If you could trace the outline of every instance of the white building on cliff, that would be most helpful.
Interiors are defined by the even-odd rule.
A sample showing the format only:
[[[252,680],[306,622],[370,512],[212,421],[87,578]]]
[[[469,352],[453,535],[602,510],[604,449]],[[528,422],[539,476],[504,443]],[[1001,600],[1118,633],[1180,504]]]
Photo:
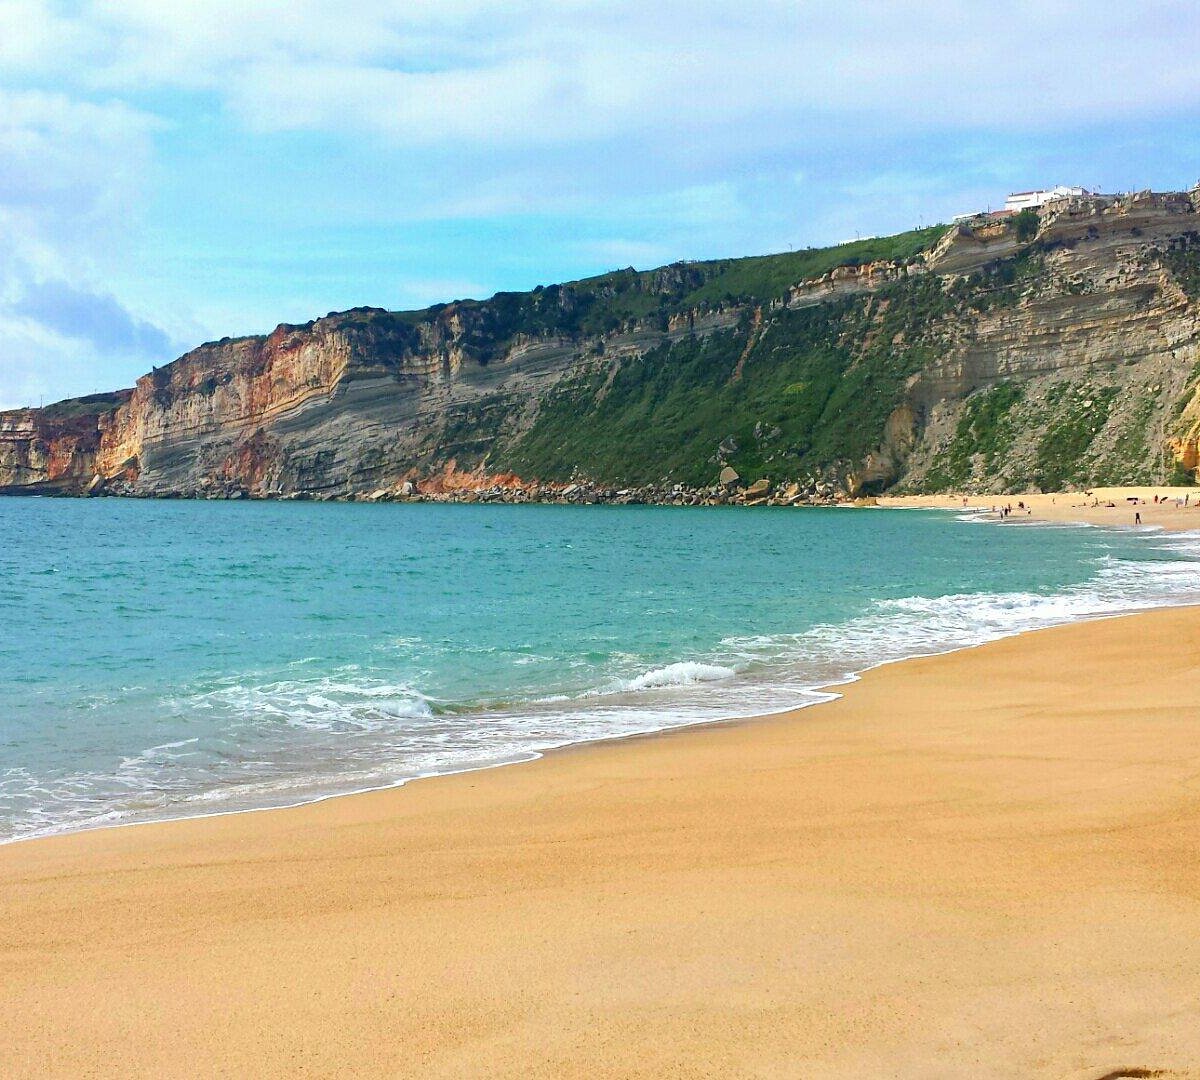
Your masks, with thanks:
[[[1084,188],[1078,187],[1057,186],[1051,189],[1047,189],[1013,193],[1008,196],[1005,203],[1005,210],[1018,212],[1024,209],[1037,208],[1050,201],[1063,198],[1088,196],[1093,193]]]

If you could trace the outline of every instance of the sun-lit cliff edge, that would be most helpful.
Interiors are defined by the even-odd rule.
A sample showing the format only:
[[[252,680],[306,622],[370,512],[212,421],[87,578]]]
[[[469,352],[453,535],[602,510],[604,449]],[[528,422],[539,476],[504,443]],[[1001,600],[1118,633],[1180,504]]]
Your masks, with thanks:
[[[612,493],[665,485],[715,497],[747,489],[752,496],[939,490],[1014,491],[1189,478],[1200,464],[1200,191],[1065,198],[1019,218],[995,216],[822,250],[614,272],[597,278],[409,312],[357,309],[254,337],[211,342],[142,377],[132,390],[0,413],[0,491],[205,496],[387,497],[449,491],[560,491],[577,483]]]

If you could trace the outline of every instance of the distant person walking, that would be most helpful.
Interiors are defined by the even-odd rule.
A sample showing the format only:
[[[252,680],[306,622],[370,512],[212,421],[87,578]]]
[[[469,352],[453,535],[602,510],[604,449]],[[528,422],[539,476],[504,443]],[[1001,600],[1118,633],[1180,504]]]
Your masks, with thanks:
[[[1141,522],[1141,518],[1140,511],[1135,511],[1135,524],[1140,526]]]

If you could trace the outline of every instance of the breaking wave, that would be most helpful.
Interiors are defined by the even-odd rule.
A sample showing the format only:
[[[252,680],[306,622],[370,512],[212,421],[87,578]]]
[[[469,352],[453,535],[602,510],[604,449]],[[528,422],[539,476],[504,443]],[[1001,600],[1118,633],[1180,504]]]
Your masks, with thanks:
[[[617,688],[620,692],[635,692],[647,690],[689,686],[699,683],[715,682],[733,677],[736,673],[733,668],[719,665],[694,661],[681,661],[650,670],[642,674],[618,683]]]

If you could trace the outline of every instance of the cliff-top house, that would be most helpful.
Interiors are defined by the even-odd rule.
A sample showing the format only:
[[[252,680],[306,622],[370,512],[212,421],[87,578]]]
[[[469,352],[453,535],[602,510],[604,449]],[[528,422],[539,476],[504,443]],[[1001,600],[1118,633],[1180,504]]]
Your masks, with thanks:
[[[1084,197],[1093,193],[1082,187],[1057,186],[1053,188],[1013,193],[1008,196],[1005,203],[1005,210],[1015,212],[1031,208],[1037,208],[1053,200],[1071,197]]]

